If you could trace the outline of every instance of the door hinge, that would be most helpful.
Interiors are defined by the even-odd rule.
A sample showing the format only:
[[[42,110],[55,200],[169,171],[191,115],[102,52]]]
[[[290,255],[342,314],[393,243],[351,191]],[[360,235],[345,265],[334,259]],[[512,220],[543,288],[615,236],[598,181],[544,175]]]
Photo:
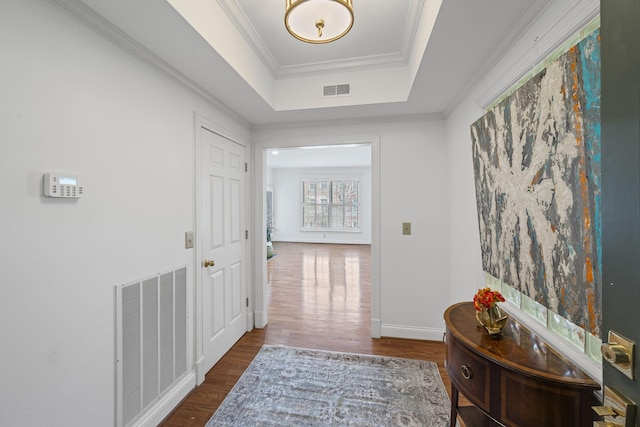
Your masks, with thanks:
[[[245,162],[245,172],[248,172],[248,164],[249,163]]]
[[[246,307],[249,307],[249,299],[247,296],[246,301]]]
[[[245,238],[247,241],[249,237],[249,233],[248,230],[245,230]]]

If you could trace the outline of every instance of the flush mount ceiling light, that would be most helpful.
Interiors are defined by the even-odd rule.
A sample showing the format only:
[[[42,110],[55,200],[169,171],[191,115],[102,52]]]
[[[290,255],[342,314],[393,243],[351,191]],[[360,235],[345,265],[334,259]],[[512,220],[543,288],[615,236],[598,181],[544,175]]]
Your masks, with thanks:
[[[302,41],[317,44],[332,42],[342,37],[351,29],[354,19],[352,0],[286,0],[285,26],[292,35]]]

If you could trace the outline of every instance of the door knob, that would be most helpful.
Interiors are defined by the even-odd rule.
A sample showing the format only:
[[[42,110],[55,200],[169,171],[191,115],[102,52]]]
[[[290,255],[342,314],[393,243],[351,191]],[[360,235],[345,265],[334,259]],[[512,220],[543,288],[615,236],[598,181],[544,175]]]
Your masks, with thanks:
[[[215,262],[212,260],[204,260],[203,265],[205,268],[210,267],[211,267],[215,266]]]
[[[619,365],[622,367],[627,367],[630,362],[628,349],[624,346],[619,344],[614,344],[604,343],[601,347],[601,351],[604,359],[608,362],[614,365]]]
[[[601,346],[602,357],[613,366],[633,380],[635,371],[634,362],[634,351],[635,343],[613,331],[609,331],[608,338],[609,343],[603,343]]]

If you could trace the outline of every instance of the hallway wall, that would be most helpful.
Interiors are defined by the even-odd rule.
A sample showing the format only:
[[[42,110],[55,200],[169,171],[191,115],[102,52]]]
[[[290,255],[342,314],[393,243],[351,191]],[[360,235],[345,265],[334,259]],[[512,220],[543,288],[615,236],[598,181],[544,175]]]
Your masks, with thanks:
[[[380,318],[376,319],[384,336],[406,337],[438,340],[442,338],[443,325],[442,314],[448,303],[446,287],[448,282],[448,194],[445,179],[447,173],[445,168],[444,121],[437,117],[429,118],[422,117],[403,120],[378,119],[350,125],[283,127],[257,130],[252,134],[256,149],[310,145],[315,141],[334,141],[379,139],[379,166],[380,182],[379,195],[373,190],[372,199],[379,198],[380,210],[379,214],[380,260],[378,267],[380,272]],[[402,222],[412,222],[412,234],[408,236],[402,234]]]
[[[0,130],[2,134],[0,226],[0,264],[2,276],[2,296],[0,300],[0,327],[3,343],[0,400],[0,426],[113,426],[115,385],[114,286],[187,264],[188,282],[192,283],[194,252],[184,247],[184,231],[194,230],[194,112],[226,125],[230,134],[248,142],[249,134],[245,126],[216,110],[210,103],[132,55],[115,46],[49,2],[40,0],[3,1],[0,7],[0,51],[3,65],[0,69]],[[85,196],[74,201],[42,197],[42,175],[48,171],[78,173],[86,190]]]
[[[559,2],[551,2],[539,18],[532,22],[528,28],[510,48],[497,60],[487,64],[486,69],[478,70],[481,77],[464,99],[459,102],[446,117],[447,178],[450,197],[448,210],[450,214],[449,229],[449,299],[452,303],[471,300],[478,288],[485,286],[485,275],[482,271],[472,158],[472,149],[470,125],[484,114],[486,106],[517,82],[536,65],[545,59],[585,25],[598,17],[599,0],[568,0]],[[574,355],[575,349],[557,335],[545,337],[564,353]],[[532,322],[532,327],[536,327],[536,322]]]

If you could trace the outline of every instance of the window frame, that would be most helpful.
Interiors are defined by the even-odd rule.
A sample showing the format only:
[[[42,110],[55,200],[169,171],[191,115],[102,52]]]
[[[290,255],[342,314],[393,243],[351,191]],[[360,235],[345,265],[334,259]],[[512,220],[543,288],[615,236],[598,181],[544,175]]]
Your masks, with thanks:
[[[362,178],[359,176],[350,176],[344,177],[300,177],[300,231],[307,231],[338,232],[361,232],[361,216]],[[331,203],[334,190],[335,183],[345,183],[350,182],[357,183],[357,188],[356,193],[357,203],[346,203],[347,197],[343,203]],[[305,223],[305,210],[306,206],[311,206],[320,207],[326,209],[326,222],[329,226],[308,227]],[[328,192],[327,197],[322,202],[310,203],[305,203],[305,183],[309,183],[309,189],[313,188],[316,190],[324,188],[323,184],[327,184],[326,188]],[[345,216],[348,209],[356,211],[356,227],[345,227]],[[337,209],[342,212],[341,227],[332,227],[332,212]],[[314,218],[318,218],[317,212]]]

